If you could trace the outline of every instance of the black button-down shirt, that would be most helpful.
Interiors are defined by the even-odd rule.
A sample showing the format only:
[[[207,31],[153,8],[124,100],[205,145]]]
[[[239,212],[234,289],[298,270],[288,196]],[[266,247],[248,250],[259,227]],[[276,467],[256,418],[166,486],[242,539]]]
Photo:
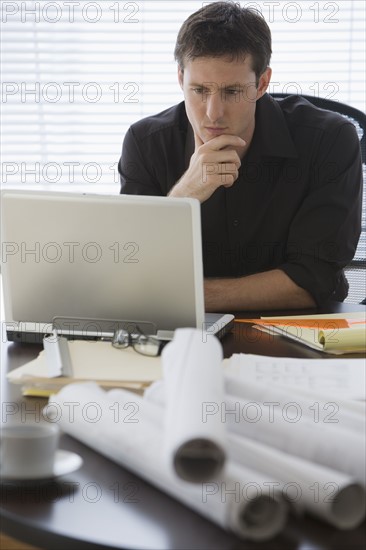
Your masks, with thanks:
[[[257,103],[255,129],[251,145],[242,162],[236,182],[229,188],[220,187],[201,206],[204,272],[206,277],[237,277],[277,268],[281,269],[300,286],[309,291],[317,302],[330,298],[342,300],[347,296],[347,283],[342,270],[353,258],[360,233],[362,178],[359,141],[353,124],[340,115],[319,109],[296,95],[277,102],[266,93]],[[166,195],[187,169],[194,150],[193,130],[187,118],[184,102],[154,116],[146,118],[132,125],[125,137],[119,167],[122,194]]]

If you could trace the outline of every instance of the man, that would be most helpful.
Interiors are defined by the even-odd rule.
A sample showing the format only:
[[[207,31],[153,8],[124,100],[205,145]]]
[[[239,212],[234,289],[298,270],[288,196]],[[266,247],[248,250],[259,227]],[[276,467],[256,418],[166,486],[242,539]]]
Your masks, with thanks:
[[[343,300],[347,296],[348,285],[342,270],[354,256],[360,232],[362,177],[359,142],[353,124],[339,115],[317,109],[300,97],[293,96],[277,102],[266,93],[270,80],[271,35],[267,24],[257,12],[227,1],[211,3],[190,16],[184,23],[178,35],[175,51],[179,82],[184,94],[184,102],[159,114],[137,122],[127,132],[119,165],[122,193],[195,197],[201,202],[201,209],[206,311],[221,311],[313,307],[327,299]]]

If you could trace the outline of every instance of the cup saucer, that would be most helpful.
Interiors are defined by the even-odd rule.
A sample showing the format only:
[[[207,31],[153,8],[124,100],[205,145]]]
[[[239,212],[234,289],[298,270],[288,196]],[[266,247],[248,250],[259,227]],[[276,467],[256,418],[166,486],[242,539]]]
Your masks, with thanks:
[[[80,468],[83,462],[82,458],[77,454],[69,451],[63,450],[57,450],[55,454],[55,460],[53,468],[53,475],[47,474],[43,476],[37,476],[37,478],[33,478],[16,477],[9,477],[2,475],[0,477],[0,481],[3,483],[30,482],[34,482],[44,480],[50,480],[73,472]]]
[[[75,471],[80,468],[83,462],[82,458],[77,454],[69,451],[63,450],[57,450],[56,453],[54,467],[53,469],[54,477],[57,477],[71,473]]]

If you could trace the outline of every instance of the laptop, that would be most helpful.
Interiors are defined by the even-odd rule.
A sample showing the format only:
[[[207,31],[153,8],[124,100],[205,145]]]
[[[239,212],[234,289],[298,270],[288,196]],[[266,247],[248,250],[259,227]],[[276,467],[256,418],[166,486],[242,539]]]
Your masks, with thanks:
[[[155,335],[162,339],[172,339],[175,328],[194,327],[201,329],[204,337],[213,334],[221,338],[232,327],[234,316],[227,314],[204,314],[203,272],[200,215],[200,204],[196,199],[122,195],[105,195],[41,191],[23,191],[3,190],[1,204],[1,256],[5,317],[2,327],[9,341],[41,342],[44,336],[56,329],[58,333],[70,338],[108,338],[119,328]]]

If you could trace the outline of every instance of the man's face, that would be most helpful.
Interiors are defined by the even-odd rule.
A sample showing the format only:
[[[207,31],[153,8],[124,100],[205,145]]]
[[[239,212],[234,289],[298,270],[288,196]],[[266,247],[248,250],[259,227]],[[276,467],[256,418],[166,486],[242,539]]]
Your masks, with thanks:
[[[178,76],[180,84],[184,93],[187,115],[195,134],[204,143],[222,134],[235,135],[240,137],[249,143],[254,132],[256,102],[265,92],[268,86],[271,74],[269,67],[260,77],[258,87],[256,85],[256,76],[252,68],[252,61],[251,56],[247,55],[244,61],[232,61],[225,57],[216,58],[202,57],[185,63],[184,72],[178,69]]]

